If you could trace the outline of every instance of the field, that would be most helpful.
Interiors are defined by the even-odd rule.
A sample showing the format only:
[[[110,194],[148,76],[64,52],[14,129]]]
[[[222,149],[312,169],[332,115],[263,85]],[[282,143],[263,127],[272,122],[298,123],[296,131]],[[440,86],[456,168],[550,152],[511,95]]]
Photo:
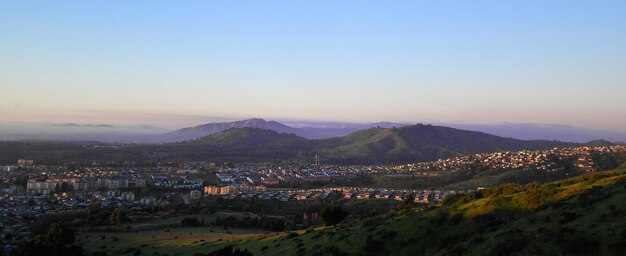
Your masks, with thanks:
[[[93,230],[83,230],[77,234],[77,242],[83,246],[89,254],[97,254],[104,251],[109,255],[137,255],[139,250],[142,255],[189,255],[198,252],[208,252],[218,249],[231,242],[240,241],[252,238],[261,238],[275,233],[253,229],[238,229],[230,228],[226,231],[221,227],[184,227],[180,225],[182,218],[197,218],[209,223],[218,217],[236,216],[241,217],[252,213],[223,211],[212,214],[199,214],[183,215],[169,218],[157,219],[139,223],[124,224],[120,230],[128,228],[129,232],[117,231],[108,231],[106,227]]]
[[[140,251],[142,255],[193,255],[194,253],[201,252],[205,253],[218,249],[231,242],[244,240],[252,238],[261,238],[270,234],[259,230],[230,229],[226,231],[220,228],[208,227],[202,227],[200,228],[178,228],[159,231],[115,232],[84,232],[76,236],[79,243],[91,254],[106,251],[108,255],[134,255]]]

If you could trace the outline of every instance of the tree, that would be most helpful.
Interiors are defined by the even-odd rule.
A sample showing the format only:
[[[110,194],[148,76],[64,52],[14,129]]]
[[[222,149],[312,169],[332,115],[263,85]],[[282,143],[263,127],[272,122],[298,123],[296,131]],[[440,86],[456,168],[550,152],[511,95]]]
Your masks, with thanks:
[[[53,223],[49,228],[47,234],[43,236],[47,243],[52,246],[59,247],[64,245],[73,243],[75,239],[75,232],[71,229],[66,226],[59,223]]]
[[[321,210],[320,216],[322,220],[325,225],[335,225],[339,223],[345,219],[348,215],[348,213],[340,206],[330,206],[325,208]]]
[[[36,203],[33,197],[30,197],[28,201],[28,205],[30,206],[34,206]]]
[[[66,256],[71,255],[83,255],[82,247],[72,245],[75,241],[75,232],[62,223],[52,223],[46,233],[35,236],[32,240],[20,247],[16,252],[11,254],[22,255],[62,255]]]
[[[66,192],[71,191],[69,190],[73,187],[69,187],[71,186],[66,182],[63,182],[60,187],[60,191],[62,192]]]
[[[521,194],[520,199],[523,207],[530,210],[534,210],[544,204],[547,200],[547,196],[542,189],[542,186],[536,183],[530,183],[525,186],[525,191]]]
[[[229,245],[225,247],[208,253],[207,256],[253,256],[253,254],[247,250],[246,249],[240,250],[242,249],[235,248],[231,245]]]
[[[192,217],[187,217],[180,221],[182,226],[197,227],[201,225],[201,222],[196,217],[190,218]]]
[[[124,212],[121,209],[117,208],[111,213],[111,214],[109,217],[109,223],[115,225],[120,225],[126,217]]]

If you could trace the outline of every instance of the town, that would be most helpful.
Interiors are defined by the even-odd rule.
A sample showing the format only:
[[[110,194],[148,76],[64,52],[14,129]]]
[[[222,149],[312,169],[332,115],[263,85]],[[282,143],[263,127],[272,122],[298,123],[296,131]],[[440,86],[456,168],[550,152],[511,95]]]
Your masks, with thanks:
[[[91,203],[98,201],[105,207],[112,205],[118,207],[136,207],[155,204],[159,205],[168,204],[168,199],[180,197],[186,202],[208,196],[219,196],[229,199],[254,197],[269,200],[323,200],[334,194],[345,199],[379,199],[412,200],[425,203],[438,200],[450,192],[433,188],[390,190],[385,188],[336,186],[343,182],[352,180],[360,174],[379,175],[409,174],[414,175],[437,175],[442,171],[461,172],[470,168],[513,169],[521,171],[536,170],[555,172],[565,167],[556,163],[565,159],[573,159],[572,164],[581,171],[590,172],[601,170],[603,153],[626,152],[626,146],[557,148],[543,151],[527,151],[474,154],[449,159],[400,165],[356,166],[324,165],[317,163],[305,166],[265,164],[227,164],[203,163],[167,164],[147,167],[128,164],[94,163],[90,166],[77,166],[70,163],[62,166],[37,165],[34,159],[20,159],[16,164],[2,167],[2,216],[18,216],[28,213],[33,216],[40,213],[87,207]],[[305,184],[324,181],[325,187],[312,189],[282,188],[283,184]]]
[[[580,172],[593,172],[607,169],[606,162],[609,154],[626,152],[626,146],[602,146],[596,147],[555,148],[550,150],[536,151],[499,152],[467,155],[449,159],[400,165],[349,166],[320,164],[318,158],[314,163],[305,165],[289,164],[278,165],[269,163],[253,164],[209,163],[198,162],[179,164],[169,163],[150,166],[139,166],[132,163],[93,163],[87,166],[70,163],[58,166],[38,165],[36,159],[19,159],[16,164],[2,167],[2,193],[0,197],[0,223],[4,233],[26,236],[31,233],[30,224],[40,216],[48,214],[87,211],[95,206],[104,209],[121,209],[139,215],[161,209],[157,215],[164,216],[171,214],[169,208],[178,205],[189,206],[210,198],[229,201],[246,200],[257,200],[282,203],[321,203],[343,201],[391,201],[424,205],[439,202],[450,194],[465,193],[485,188],[477,187],[454,190],[432,187],[420,187],[392,188],[354,182],[362,176],[381,176],[408,175],[412,177],[436,177],[445,172],[452,174],[484,169],[497,170],[538,171],[550,173],[563,171],[566,167],[565,162]]]

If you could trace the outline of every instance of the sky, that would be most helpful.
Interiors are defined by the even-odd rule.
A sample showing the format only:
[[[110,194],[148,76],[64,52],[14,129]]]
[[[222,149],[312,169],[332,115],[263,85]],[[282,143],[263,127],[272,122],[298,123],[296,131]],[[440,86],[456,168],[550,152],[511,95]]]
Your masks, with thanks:
[[[22,1],[3,1],[0,11],[0,124],[51,123],[77,123],[179,127],[212,119],[262,118],[370,122],[386,121],[397,122],[519,123],[561,124],[626,133],[626,1],[257,1]]]

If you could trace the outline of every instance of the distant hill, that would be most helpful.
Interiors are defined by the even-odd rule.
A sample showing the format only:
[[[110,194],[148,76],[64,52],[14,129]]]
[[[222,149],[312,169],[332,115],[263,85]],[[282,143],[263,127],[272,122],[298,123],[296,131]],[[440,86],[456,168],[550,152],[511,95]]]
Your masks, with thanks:
[[[424,161],[453,157],[465,154],[502,151],[513,151],[525,149],[534,150],[558,147],[568,147],[578,145],[574,143],[552,141],[527,141],[500,137],[479,132],[469,131],[440,126],[418,124],[399,128],[373,128],[355,132],[345,137],[328,139],[322,143],[326,146],[322,151],[334,161],[362,163],[366,162],[377,163],[390,163]]]
[[[298,128],[292,127],[276,121],[268,121],[258,118],[232,122],[212,123],[205,124],[193,127],[185,128],[163,134],[154,139],[155,141],[166,142],[177,142],[197,139],[206,136],[226,130],[230,128],[257,128],[275,131],[279,133],[283,133],[294,134],[307,139],[320,139],[343,136],[356,131],[373,127],[379,127],[386,128],[406,126],[402,124],[386,122],[359,124],[339,123],[330,125],[305,123],[309,126],[303,126]]]
[[[16,157],[55,160],[53,156],[58,156],[58,161],[91,161],[95,160],[138,161],[213,161],[217,160],[241,162],[311,160],[318,153],[323,163],[354,164],[406,163],[449,158],[467,154],[503,151],[513,151],[525,149],[533,150],[575,146],[583,144],[553,141],[527,141],[500,137],[479,132],[461,130],[447,127],[417,124],[398,128],[371,128],[355,132],[343,137],[312,140],[290,133],[290,128],[282,132],[266,129],[248,127],[238,128],[231,128],[192,140],[157,145],[149,144],[126,144],[93,148],[81,146],[79,142],[73,144],[55,143],[48,144],[38,143],[14,143],[5,147],[0,142],[0,153],[6,152],[5,158],[8,163],[14,162]],[[257,125],[278,128],[283,127],[275,122],[266,122],[262,120],[251,119],[247,122],[235,123],[228,125]],[[52,153],[39,149],[45,145],[61,145],[63,149]],[[594,141],[592,145],[605,145],[603,141]],[[17,146],[25,148],[19,151],[12,150]],[[204,127],[197,130],[212,129],[211,127]]]
[[[157,146],[145,146],[144,150],[155,150],[162,153],[161,159],[172,160],[203,160],[214,159],[226,161],[243,162],[254,162],[272,160],[284,160],[303,159],[309,157],[304,155],[313,151],[316,145],[315,141],[311,141],[293,134],[281,133],[271,130],[247,127],[241,128],[230,128],[221,132],[202,137],[195,140],[165,144]]]
[[[530,140],[534,139],[545,140],[557,140],[582,143],[600,138],[610,141],[626,141],[626,134],[622,133],[573,127],[568,125],[544,124],[505,123],[497,124],[470,124],[448,123],[439,123],[439,125],[461,129],[484,132],[490,134],[505,137],[511,137],[524,140]]]
[[[246,127],[253,128],[257,128],[275,131],[281,133],[299,134],[300,130],[296,129],[275,121],[266,121],[262,119],[255,118],[240,121],[216,123],[210,123],[182,129],[166,133],[160,136],[163,141],[170,142],[193,140],[216,133],[218,133],[231,128],[242,128]]]
[[[346,136],[319,140],[311,140],[291,134],[256,128],[233,128],[195,140],[165,145],[164,148],[175,147],[166,150],[183,157],[182,152],[188,152],[192,151],[207,157],[214,156],[235,156],[252,161],[258,161],[265,157],[276,160],[278,156],[299,159],[306,158],[311,159],[315,154],[319,154],[325,162],[332,163],[355,164],[400,163],[434,160],[458,156],[466,154],[501,151],[514,151],[524,149],[532,150],[574,146],[579,144],[553,141],[527,141],[500,137],[479,132],[461,130],[445,127],[418,124],[399,128],[372,128],[355,132]]]
[[[595,147],[600,146],[613,146],[618,144],[614,143],[613,143],[609,141],[603,140],[592,140],[594,141],[590,141],[583,144],[585,146]]]

